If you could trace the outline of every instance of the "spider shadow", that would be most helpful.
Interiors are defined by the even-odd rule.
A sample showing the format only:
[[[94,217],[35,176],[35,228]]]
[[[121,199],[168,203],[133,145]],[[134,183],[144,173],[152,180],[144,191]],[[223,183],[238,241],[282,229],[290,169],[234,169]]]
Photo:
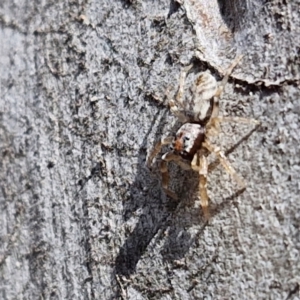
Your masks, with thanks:
[[[239,197],[246,189],[246,187],[238,190],[226,197],[218,204],[212,204],[210,201],[209,210],[210,217],[208,221],[205,220],[201,208],[192,207],[191,212],[187,212],[186,208],[192,204],[184,201],[182,206],[177,206],[177,210],[173,214],[172,221],[168,225],[170,228],[168,232],[168,241],[166,242],[163,254],[164,258],[169,261],[179,260],[184,257],[185,254],[192,245],[197,245],[201,235],[205,228],[213,218],[233,205],[237,206],[235,199]],[[225,152],[226,157],[233,152],[256,131],[261,125],[257,125],[247,134],[242,137],[231,147]],[[198,195],[199,175],[192,170],[193,174],[190,178],[186,178],[187,184],[191,191],[196,191],[196,195]],[[192,226],[194,224],[201,225],[197,232],[192,238],[185,230],[188,226]],[[208,166],[209,174],[220,165],[220,160],[215,160]],[[189,198],[194,202],[198,200],[190,195]]]
[[[164,131],[165,124],[168,119],[165,115],[170,114],[168,109],[164,108],[161,113],[155,116],[149,129],[145,136],[138,155],[138,171],[136,175],[135,180],[130,189],[130,200],[124,202],[124,210],[123,217],[125,222],[131,222],[129,221],[139,219],[132,232],[130,232],[119,252],[115,262],[115,274],[127,277],[135,273],[137,264],[145,252],[158,244],[162,246],[158,255],[161,254],[164,259],[171,262],[183,258],[189,250],[192,245],[196,244],[208,223],[206,221],[200,207],[194,207],[198,194],[199,182],[199,178],[196,172],[192,171],[185,171],[173,164],[169,165],[171,189],[180,197],[178,202],[166,196],[162,190],[159,169],[153,173],[146,167],[147,141],[153,127],[158,129],[157,136],[161,136]],[[211,218],[231,204],[244,190],[241,190],[224,199],[214,208],[210,205]],[[244,141],[248,139],[257,128],[256,127],[243,137],[233,146],[225,152],[226,155],[230,154]],[[193,225],[197,225],[200,228],[195,235],[191,236],[188,229]],[[209,172],[213,171],[220,163],[216,161],[209,166]],[[176,122],[169,132],[174,132],[181,126]],[[165,152],[163,148],[160,155]],[[154,126],[157,121],[159,126]]]
[[[169,226],[168,235],[168,240],[167,240],[162,254],[165,259],[171,262],[175,260],[181,260],[192,245],[197,245],[205,228],[209,223],[204,218],[203,212],[199,206],[195,208],[193,204],[197,201],[196,197],[190,195],[185,191],[185,196],[193,202],[183,201],[178,205],[167,226]],[[239,197],[247,188],[243,188],[236,191],[223,199],[220,203],[215,205],[210,202],[209,206],[210,220],[211,220],[220,213],[231,207],[233,205],[237,206],[235,199]],[[199,175],[193,171],[190,171],[194,174],[189,175],[185,178],[185,182],[189,189],[198,196]],[[247,134],[243,136],[231,147],[225,152],[226,156],[235,151],[244,141],[248,140],[253,133],[261,126],[257,125]],[[195,224],[200,226],[195,235],[191,236],[187,233],[186,229]],[[209,166],[209,174],[220,165],[220,160],[214,160]],[[188,211],[188,207],[192,208]]]
[[[188,172],[180,169],[176,172],[185,184],[185,188],[178,192],[182,199],[166,224],[168,227],[167,241],[165,243],[162,255],[167,260],[171,262],[183,258],[191,246],[197,245],[205,228],[214,217],[225,210],[238,205],[235,200],[244,192],[246,188],[238,189],[230,195],[224,198],[217,204],[209,203],[209,211],[210,217],[207,222],[204,217],[201,207],[195,207],[195,202],[199,202],[198,198],[199,194],[199,177],[197,173],[193,171]],[[244,142],[249,139],[252,134],[261,126],[257,125],[243,136],[233,145],[225,151],[225,155],[227,156],[233,152]],[[220,160],[214,160],[209,166],[209,174],[215,170],[220,164]],[[198,225],[197,233],[192,236],[186,230],[193,225]]]
[[[198,212],[200,208],[194,208],[194,212],[188,213],[184,213],[178,214],[177,218],[174,218],[172,223],[168,224],[170,229],[168,232],[168,239],[165,244],[165,247],[162,254],[163,254],[164,259],[172,263],[173,262],[181,259],[185,256],[191,246],[199,246],[199,242],[204,231],[207,225],[209,227],[209,220],[211,220],[215,217],[220,213],[233,206],[231,205],[237,206],[237,204],[234,200],[244,192],[245,188],[237,191],[222,200],[222,202],[216,205],[210,204],[209,211],[210,217],[208,221],[205,220],[202,212]],[[194,224],[200,226],[196,233],[192,236],[186,232],[187,227],[183,225],[186,220],[190,220],[189,224],[190,226]]]
[[[163,238],[165,245],[163,252],[168,253],[168,257],[182,257],[188,251],[189,247],[192,243],[190,241],[191,237],[186,233],[186,228],[190,226],[194,223],[198,224],[201,222],[200,213],[196,216],[190,215],[187,211],[179,216],[177,212],[179,205],[185,205],[185,201],[180,200],[187,198],[190,190],[197,190],[198,182],[192,175],[193,171],[184,171],[174,165],[169,166],[170,172],[171,182],[173,178],[182,178],[182,180],[178,181],[174,190],[179,196],[180,201],[176,201],[166,196],[162,189],[159,170],[154,171],[154,169],[158,169],[157,163],[153,167],[153,172],[148,169],[146,165],[146,160],[147,150],[146,148],[148,137],[152,131],[155,124],[158,119],[158,131],[157,136],[160,137],[166,122],[166,114],[170,114],[169,110],[165,108],[163,113],[155,116],[144,139],[138,155],[138,171],[132,184],[130,190],[130,200],[124,202],[123,218],[125,223],[138,218],[138,221],[133,230],[127,237],[118,254],[115,263],[115,274],[127,277],[135,273],[136,265],[151,243],[159,240],[168,229],[172,227],[171,233],[166,242]],[[170,132],[175,132],[180,126],[177,121]],[[181,235],[179,244],[177,244],[179,231]],[[194,183],[187,184],[186,179]],[[161,154],[165,151],[163,149]]]

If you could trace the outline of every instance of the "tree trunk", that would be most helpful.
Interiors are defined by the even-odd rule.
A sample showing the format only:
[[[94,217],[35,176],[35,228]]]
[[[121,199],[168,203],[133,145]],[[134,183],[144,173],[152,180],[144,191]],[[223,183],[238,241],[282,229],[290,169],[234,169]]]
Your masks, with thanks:
[[[1,68],[0,129],[1,162],[0,225],[1,248],[0,257],[0,299],[298,299],[300,278],[300,212],[299,208],[300,154],[299,146],[300,112],[299,97],[300,1],[185,0],[181,1],[53,1],[39,2],[2,0],[0,11]],[[181,68],[192,63],[194,67],[188,77],[186,94],[190,96],[189,86],[198,71],[209,70],[220,81],[234,58],[242,53],[244,59],[234,70],[220,99],[221,115],[254,118],[262,123],[255,132],[249,123],[223,127],[216,141],[227,152],[230,162],[247,183],[247,189],[242,193],[220,165],[207,174],[211,217],[206,223],[199,202],[198,190],[199,178],[195,172],[182,170],[170,163],[171,189],[175,191],[181,201],[177,202],[165,196],[160,183],[159,161],[165,147],[150,171],[146,166],[146,157],[153,146],[162,136],[173,135],[181,125],[168,109],[167,101],[177,92]]]

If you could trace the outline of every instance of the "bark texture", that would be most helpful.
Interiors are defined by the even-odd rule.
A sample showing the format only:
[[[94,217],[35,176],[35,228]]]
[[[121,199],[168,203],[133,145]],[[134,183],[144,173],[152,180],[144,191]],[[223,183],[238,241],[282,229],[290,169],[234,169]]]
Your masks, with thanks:
[[[2,0],[0,6],[0,156],[0,299],[299,299],[300,267],[300,212],[299,208],[300,156],[299,140],[300,120],[299,84],[300,74],[300,1],[236,0],[232,1],[218,0],[98,1],[20,1]],[[198,182],[197,174],[171,166],[172,189],[179,195],[180,202],[176,203],[165,196],[162,190],[156,163],[150,172],[145,165],[146,157],[154,142],[169,133],[173,134],[180,125],[169,111],[165,101],[176,93],[181,68],[192,62],[195,66],[188,79],[187,87],[198,72],[208,69],[221,81],[227,67],[238,54],[244,54],[243,61],[234,71],[221,99],[221,115],[257,118],[263,125],[240,144],[228,157],[247,183],[246,192],[239,193],[235,184],[219,166],[209,174],[208,188],[212,218],[206,224],[197,200]],[[216,141],[226,151],[253,129],[250,125],[225,126]]]

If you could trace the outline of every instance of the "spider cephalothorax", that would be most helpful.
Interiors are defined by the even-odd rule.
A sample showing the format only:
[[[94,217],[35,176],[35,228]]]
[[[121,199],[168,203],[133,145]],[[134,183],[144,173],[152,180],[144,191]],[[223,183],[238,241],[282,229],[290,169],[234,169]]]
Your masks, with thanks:
[[[224,153],[219,148],[210,142],[210,137],[218,131],[219,127],[219,123],[229,121],[247,123],[258,125],[258,120],[236,117],[219,117],[219,98],[228,80],[228,78],[233,69],[241,59],[240,55],[232,64],[228,69],[222,81],[219,85],[214,77],[208,71],[200,73],[194,83],[193,91],[193,97],[189,100],[185,100],[183,96],[185,79],[192,66],[189,66],[183,70],[180,77],[179,88],[175,100],[170,100],[169,105],[172,113],[177,116],[180,121],[184,123],[176,133],[175,138],[169,137],[161,139],[156,145],[148,157],[148,166],[150,166],[154,158],[160,151],[163,145],[171,144],[171,150],[163,155],[160,167],[162,178],[162,183],[164,191],[173,198],[178,198],[168,187],[169,181],[168,169],[167,166],[168,162],[173,161],[184,169],[192,169],[199,173],[199,189],[201,205],[204,211],[205,218],[209,217],[208,207],[207,180],[208,169],[207,156],[210,152],[215,154],[225,169],[237,182],[243,188],[246,186],[243,180],[236,172],[229,162]]]
[[[179,155],[184,159],[191,161],[193,158],[196,152],[200,149],[205,137],[205,127],[198,123],[186,123],[181,126],[177,132],[173,141],[171,149],[173,149],[174,154]]]

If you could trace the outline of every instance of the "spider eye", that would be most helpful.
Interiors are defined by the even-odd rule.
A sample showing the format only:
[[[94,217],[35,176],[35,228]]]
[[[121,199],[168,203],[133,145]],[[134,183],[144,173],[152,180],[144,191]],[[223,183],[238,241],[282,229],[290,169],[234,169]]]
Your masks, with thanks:
[[[181,155],[185,156],[188,155],[188,152],[185,150],[181,152]]]
[[[170,145],[169,148],[172,152],[174,149],[173,145]]]
[[[187,141],[191,139],[187,136],[185,136],[183,137],[184,141]]]

